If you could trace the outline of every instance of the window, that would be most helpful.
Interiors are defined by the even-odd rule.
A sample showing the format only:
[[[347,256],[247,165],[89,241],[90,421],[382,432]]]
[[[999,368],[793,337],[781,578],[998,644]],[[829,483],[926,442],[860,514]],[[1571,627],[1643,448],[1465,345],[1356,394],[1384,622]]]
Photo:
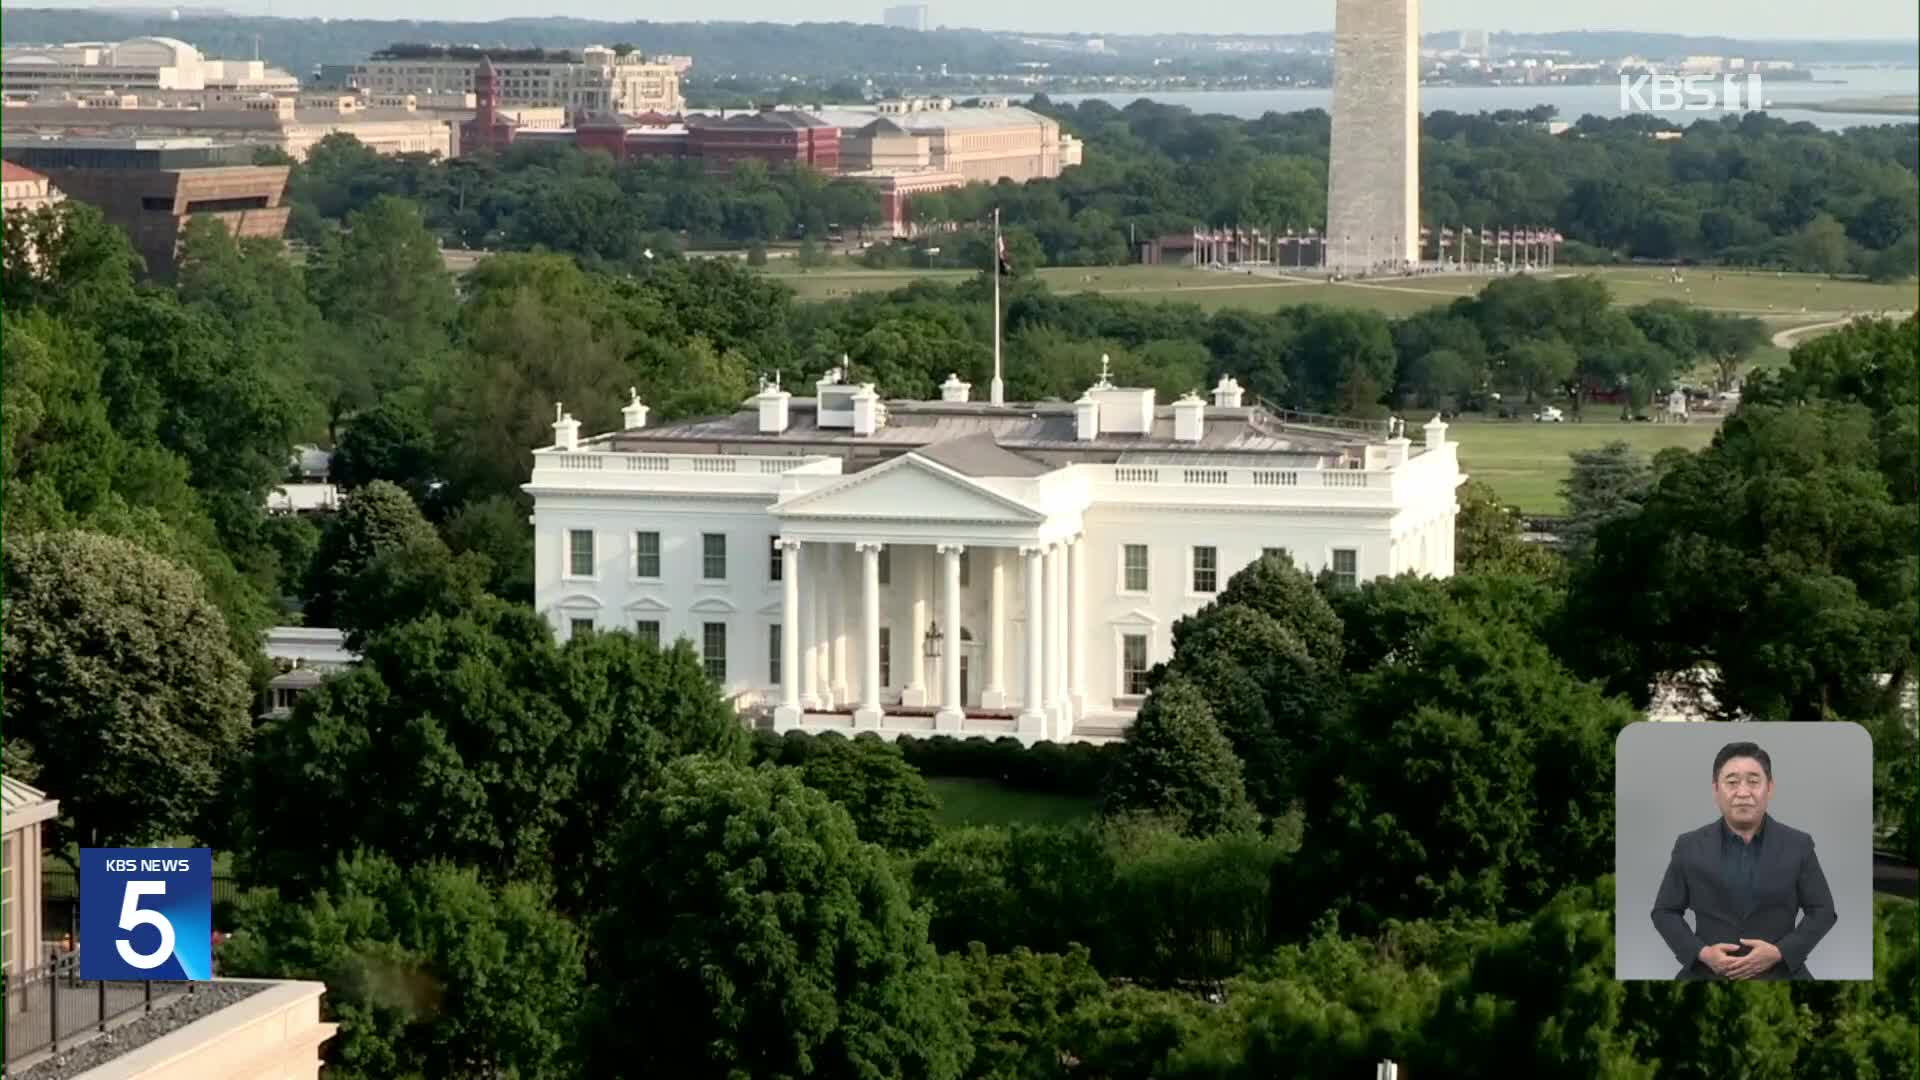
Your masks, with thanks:
[[[769,539],[770,554],[769,573],[768,581],[777,583],[783,581],[783,555],[778,535]]]
[[[576,529],[569,531],[569,574],[575,577],[591,577],[595,571],[594,533],[590,530]]]
[[[1142,593],[1148,592],[1150,588],[1149,559],[1148,546],[1143,544],[1127,544],[1123,550],[1123,591]]]
[[[959,556],[959,583],[962,588],[970,587],[971,574],[970,570],[972,549],[963,549]]]
[[[890,556],[891,550],[890,546],[884,545],[880,548],[878,563],[878,583],[882,585],[891,585],[891,561]]]
[[[636,624],[635,634],[640,640],[656,647],[660,646],[661,634],[661,623],[656,620],[639,620]]]
[[[1357,551],[1353,549],[1333,549],[1331,566],[1334,577],[1339,583],[1349,586],[1357,585]]]
[[[882,626],[878,631],[879,671],[879,681],[882,686],[887,687],[892,686],[891,671],[891,656],[890,627]]]
[[[661,557],[660,536],[659,532],[635,532],[635,573],[638,578],[657,579],[661,576]]]
[[[727,573],[726,534],[704,533],[703,538],[703,579],[711,581],[725,580]]]
[[[1147,693],[1148,655],[1148,640],[1145,635],[1127,634],[1122,637],[1122,693],[1126,696],[1143,696]]]
[[[1192,560],[1192,591],[1201,594],[1214,594],[1217,590],[1218,562],[1217,547],[1193,547]]]
[[[1262,549],[1262,558],[1274,558],[1284,562],[1290,561],[1290,557],[1286,549],[1275,547],[1267,547]]]
[[[782,663],[783,655],[782,628],[781,624],[775,623],[769,626],[768,644],[769,652],[769,685],[780,686],[783,682],[783,672]]]
[[[727,676],[727,625],[723,622],[708,622],[703,624],[702,651],[703,664],[707,675],[715,681],[725,683]]]
[[[595,627],[594,620],[589,618],[572,618],[570,622],[570,637],[577,638],[593,633]]]

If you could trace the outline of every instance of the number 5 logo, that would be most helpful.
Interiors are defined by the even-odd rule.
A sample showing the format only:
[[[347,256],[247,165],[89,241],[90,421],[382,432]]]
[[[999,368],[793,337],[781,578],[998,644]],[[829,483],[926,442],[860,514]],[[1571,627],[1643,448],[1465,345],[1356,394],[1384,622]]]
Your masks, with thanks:
[[[134,949],[128,938],[116,938],[115,945],[118,955],[126,964],[137,969],[148,970],[158,967],[174,954],[176,934],[172,923],[160,912],[139,907],[139,899],[145,895],[164,896],[166,889],[165,881],[129,881],[125,884],[118,927],[129,932],[143,925],[155,926],[161,938],[158,946],[153,952],[141,953]]]

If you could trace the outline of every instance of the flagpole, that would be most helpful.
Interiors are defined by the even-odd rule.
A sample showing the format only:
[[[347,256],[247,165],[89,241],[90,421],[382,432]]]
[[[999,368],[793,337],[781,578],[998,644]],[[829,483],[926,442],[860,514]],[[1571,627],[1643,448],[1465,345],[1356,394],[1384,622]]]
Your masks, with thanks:
[[[990,403],[997,406],[1004,404],[1004,385],[1002,377],[1002,319],[1000,290],[1001,264],[1001,253],[1000,208],[994,207],[994,243],[990,253],[990,273],[993,283],[993,375],[990,386]]]

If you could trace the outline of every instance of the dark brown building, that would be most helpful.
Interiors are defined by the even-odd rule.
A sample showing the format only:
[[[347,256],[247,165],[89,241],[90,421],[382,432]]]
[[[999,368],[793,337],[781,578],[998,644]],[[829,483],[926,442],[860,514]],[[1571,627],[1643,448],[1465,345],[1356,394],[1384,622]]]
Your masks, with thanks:
[[[187,220],[201,215],[220,219],[235,236],[282,236],[290,210],[281,204],[290,168],[252,165],[252,148],[201,139],[52,139],[35,141],[10,141],[0,151],[5,160],[42,172],[70,198],[98,207],[109,221],[126,231],[151,276],[165,280],[173,277],[180,234]]]
[[[840,173],[839,149],[840,129],[800,110],[767,110],[724,117],[696,116],[687,119],[690,155],[700,159],[709,173],[730,173],[736,161],[759,160],[771,165],[785,164],[808,167],[830,176]]]

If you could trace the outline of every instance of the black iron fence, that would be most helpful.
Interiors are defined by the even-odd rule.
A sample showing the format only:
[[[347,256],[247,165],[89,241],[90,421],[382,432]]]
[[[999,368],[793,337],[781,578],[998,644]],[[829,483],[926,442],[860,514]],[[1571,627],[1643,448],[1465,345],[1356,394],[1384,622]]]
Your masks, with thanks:
[[[5,976],[5,1038],[4,1059],[7,1066],[43,1052],[54,1052],[106,1030],[113,1021],[152,1009],[155,999],[179,992],[194,993],[196,983],[154,982],[85,981],[79,978],[79,950],[58,953],[44,965]]]

